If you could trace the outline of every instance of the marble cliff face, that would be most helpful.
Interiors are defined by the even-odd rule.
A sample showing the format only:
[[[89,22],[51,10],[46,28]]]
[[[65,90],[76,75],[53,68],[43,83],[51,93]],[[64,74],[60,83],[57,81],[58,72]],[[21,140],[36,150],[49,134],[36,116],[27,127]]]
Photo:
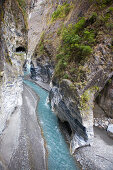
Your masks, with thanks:
[[[0,22],[0,132],[1,134],[6,125],[8,120],[13,112],[22,104],[21,94],[22,92],[22,79],[21,77],[23,73],[22,72],[22,66],[26,57],[27,47],[27,29],[25,23],[24,15],[23,14],[22,9],[19,4],[18,1],[14,0],[2,0],[0,5],[0,17],[1,15]]]

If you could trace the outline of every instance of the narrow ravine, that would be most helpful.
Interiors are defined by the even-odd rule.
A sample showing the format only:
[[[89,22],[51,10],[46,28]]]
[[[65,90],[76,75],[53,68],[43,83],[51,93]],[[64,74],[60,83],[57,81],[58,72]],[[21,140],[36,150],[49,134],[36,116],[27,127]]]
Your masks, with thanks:
[[[74,170],[78,169],[78,168],[74,159],[70,154],[68,146],[65,141],[58,126],[58,122],[57,118],[53,112],[52,112],[50,107],[47,103],[46,100],[48,96],[48,92],[43,89],[35,84],[27,80],[24,80],[24,83],[30,87],[31,89],[35,91],[35,92],[40,98],[37,109],[38,117],[41,127],[43,131],[44,137],[45,138],[48,155],[47,161],[48,167],[49,170]]]

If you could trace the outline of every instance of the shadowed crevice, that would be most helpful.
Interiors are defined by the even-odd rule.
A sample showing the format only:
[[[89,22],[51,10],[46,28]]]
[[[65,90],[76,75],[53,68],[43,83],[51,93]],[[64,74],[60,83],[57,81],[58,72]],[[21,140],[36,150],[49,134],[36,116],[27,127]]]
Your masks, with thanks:
[[[24,47],[20,46],[16,48],[16,52],[26,52],[26,49]]]

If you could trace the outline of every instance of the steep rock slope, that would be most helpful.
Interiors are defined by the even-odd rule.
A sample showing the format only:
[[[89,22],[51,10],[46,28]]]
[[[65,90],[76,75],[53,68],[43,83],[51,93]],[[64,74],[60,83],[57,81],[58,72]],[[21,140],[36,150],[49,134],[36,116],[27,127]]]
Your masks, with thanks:
[[[31,56],[33,53],[36,46],[40,39],[40,37],[42,33],[42,31],[46,28],[46,24],[47,14],[50,8],[50,2],[45,0],[44,1],[40,0],[39,1],[37,0],[32,0],[30,1],[29,2],[29,12],[28,27],[29,27],[28,38],[29,43],[28,44],[28,57],[32,57]]]
[[[112,21],[113,12],[112,1],[92,1],[86,0],[82,1],[71,1],[54,1],[50,2],[51,6],[46,15],[46,28],[44,29],[40,38],[40,41],[35,49],[34,53],[32,57],[32,61],[37,65],[37,71],[36,69],[32,72],[33,76],[35,75],[37,79],[41,76],[43,71],[43,77],[41,77],[41,81],[52,80],[51,85],[51,89],[49,98],[53,109],[56,114],[62,122],[68,122],[71,129],[71,137],[70,148],[72,153],[80,146],[87,145],[91,144],[93,139],[93,119],[94,115],[93,111],[95,106],[95,100],[99,94],[100,95],[102,90],[105,86],[108,81],[112,78],[113,74],[113,69],[112,46],[113,44],[111,36],[113,35],[112,29],[113,27],[113,19]],[[110,114],[111,118],[113,113],[112,102],[112,97],[108,96],[110,105],[107,107],[110,107],[110,111],[105,111],[106,117]],[[105,101],[103,102],[100,98],[100,104],[103,110],[104,105]],[[54,76],[52,71],[50,75],[51,70],[51,66],[54,71]],[[102,93],[104,99],[106,94]]]
[[[15,110],[18,107],[22,104],[21,94],[22,92],[22,78],[19,76],[22,76],[22,65],[23,65],[27,50],[27,26],[25,20],[26,16],[25,15],[25,10],[23,4],[20,4],[20,1],[16,0],[2,0],[0,5],[0,17],[1,15],[0,22],[0,73],[0,132],[1,134],[3,130],[5,127],[7,122],[11,115]]]

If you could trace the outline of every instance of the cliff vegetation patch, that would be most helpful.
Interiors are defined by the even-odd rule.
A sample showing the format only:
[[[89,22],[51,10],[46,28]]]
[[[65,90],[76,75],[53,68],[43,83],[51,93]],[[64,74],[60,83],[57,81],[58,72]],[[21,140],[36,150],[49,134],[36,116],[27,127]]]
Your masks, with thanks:
[[[107,34],[108,34],[112,36],[113,32],[112,33],[113,27],[113,19],[112,21],[113,15],[113,7],[108,7],[104,12],[102,11],[98,13],[99,12],[92,12],[92,14],[88,17],[83,17],[75,24],[71,24],[67,26],[63,26],[63,27],[58,29],[57,36],[59,36],[61,40],[61,43],[59,48],[57,52],[56,58],[57,62],[55,71],[55,75],[60,78],[64,78],[69,79],[73,82],[79,83],[79,79],[81,82],[85,80],[85,71],[89,71],[88,70],[84,70],[83,66],[83,64],[89,60],[90,60],[90,56],[92,55],[94,46],[101,41],[100,34],[101,36]],[[79,70],[78,68],[83,68],[83,69]]]
[[[72,7],[71,5],[65,2],[65,3],[62,4],[64,5],[58,5],[57,9],[53,12],[52,17],[52,19],[50,20],[54,21],[58,19],[59,18],[65,18],[69,13]]]
[[[91,30],[86,27],[87,23],[87,20],[84,18],[83,18],[78,21],[79,22],[73,25],[72,24],[68,25],[68,27],[63,28],[62,32],[61,30],[62,43],[58,51],[58,53],[56,57],[58,62],[57,66],[56,67],[56,73],[58,76],[60,72],[61,74],[61,70],[66,68],[70,62],[74,62],[79,63],[83,60],[84,60],[90,56],[92,52],[92,46],[94,45],[95,41],[95,34],[94,30]]]

